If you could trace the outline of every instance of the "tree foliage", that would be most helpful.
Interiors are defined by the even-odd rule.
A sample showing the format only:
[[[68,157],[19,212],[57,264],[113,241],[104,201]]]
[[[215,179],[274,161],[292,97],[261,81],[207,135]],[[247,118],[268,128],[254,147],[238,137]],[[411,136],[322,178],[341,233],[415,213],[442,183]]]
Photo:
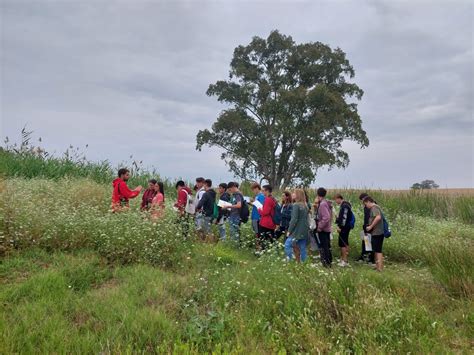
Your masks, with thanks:
[[[352,140],[365,148],[369,143],[358,113],[356,101],[361,99],[363,92],[356,84],[347,80],[354,77],[354,71],[341,48],[332,50],[329,46],[319,42],[296,44],[291,37],[272,31],[267,39],[254,37],[249,45],[236,47],[230,66],[230,80],[216,82],[208,87],[207,95],[216,96],[218,101],[230,106],[221,112],[211,130],[205,129],[197,133],[197,149],[201,150],[204,145],[216,146],[224,150],[222,156],[234,174],[243,179],[265,179],[274,186],[283,187],[296,184],[308,185],[314,180],[318,169],[324,166],[333,167],[346,167],[350,161],[348,155],[342,148],[343,140]]]
[[[431,189],[435,189],[439,188],[439,185],[434,182],[434,180],[423,180],[422,182],[413,184],[411,187],[411,189],[418,190]]]

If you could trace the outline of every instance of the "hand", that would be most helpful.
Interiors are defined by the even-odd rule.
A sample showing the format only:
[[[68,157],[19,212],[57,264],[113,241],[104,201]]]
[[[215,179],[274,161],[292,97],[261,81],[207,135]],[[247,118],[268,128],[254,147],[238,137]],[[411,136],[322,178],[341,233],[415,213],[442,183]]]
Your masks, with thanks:
[[[367,232],[368,231],[370,231],[374,228],[370,225],[366,227]]]
[[[140,185],[136,187],[135,190],[136,191],[140,192],[140,191],[144,188]]]
[[[340,233],[341,232],[341,228],[337,228],[337,232]]]

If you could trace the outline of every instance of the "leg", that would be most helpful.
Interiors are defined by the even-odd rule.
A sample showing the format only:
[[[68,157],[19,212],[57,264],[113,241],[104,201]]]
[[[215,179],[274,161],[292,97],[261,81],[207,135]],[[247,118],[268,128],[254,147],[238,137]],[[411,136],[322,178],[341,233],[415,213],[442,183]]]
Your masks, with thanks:
[[[222,218],[218,225],[219,233],[219,234],[221,241],[225,241],[226,239],[226,222],[224,217],[222,217]]]
[[[321,261],[324,267],[331,267],[330,243],[330,234],[327,232],[320,232],[319,235],[320,240],[321,244]]]
[[[233,216],[229,218],[229,222],[231,238],[234,242],[239,243],[240,241],[240,218],[238,217]]]
[[[298,262],[302,261],[301,260],[301,251],[297,243],[292,243],[293,247],[293,251],[295,255],[295,260]]]
[[[300,239],[302,240],[298,240],[297,244],[299,248],[300,252],[300,256],[301,262],[305,262],[307,258],[307,240],[305,239]]]
[[[288,237],[285,242],[284,246],[286,257],[287,255],[288,260],[292,260],[293,258],[293,238],[289,237]]]
[[[381,253],[377,253],[376,251],[375,255],[376,269],[378,271],[382,271],[383,269],[383,254]]]

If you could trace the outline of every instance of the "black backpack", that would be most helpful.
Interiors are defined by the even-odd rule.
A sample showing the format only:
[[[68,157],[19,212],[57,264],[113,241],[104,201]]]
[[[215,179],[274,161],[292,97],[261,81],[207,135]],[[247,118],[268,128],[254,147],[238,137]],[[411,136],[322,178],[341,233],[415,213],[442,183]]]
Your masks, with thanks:
[[[250,213],[249,207],[242,194],[240,193],[239,193],[242,202],[242,206],[240,210],[240,218],[242,223],[247,223],[249,219]]]

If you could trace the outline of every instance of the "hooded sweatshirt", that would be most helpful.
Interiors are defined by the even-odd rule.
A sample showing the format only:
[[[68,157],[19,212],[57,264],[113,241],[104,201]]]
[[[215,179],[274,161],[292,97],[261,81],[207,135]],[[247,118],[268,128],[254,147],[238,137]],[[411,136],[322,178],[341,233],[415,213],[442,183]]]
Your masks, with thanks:
[[[139,195],[140,192],[135,190],[130,190],[127,184],[124,180],[120,178],[116,178],[113,182],[112,206],[113,210],[126,206],[128,207],[129,203],[129,199],[133,198]]]
[[[203,212],[206,217],[212,217],[214,213],[214,207],[216,196],[216,192],[211,188],[205,192],[199,202],[197,206],[197,210],[199,210],[202,208]]]
[[[317,231],[320,232],[328,232],[328,233],[332,232],[332,206],[331,202],[325,199],[323,199],[319,204],[318,212],[318,216]]]
[[[340,207],[339,214],[336,220],[336,223],[339,228],[344,229],[349,229],[349,221],[351,216],[352,210],[351,204],[347,201],[343,201]]]
[[[263,227],[269,229],[275,229],[276,226],[273,220],[274,214],[275,214],[276,200],[272,197],[274,196],[265,197],[265,199],[263,204],[263,208],[259,210],[260,216],[261,216],[259,224]]]
[[[155,197],[157,193],[153,188],[150,188],[146,189],[142,197],[141,209],[144,210],[145,210],[149,209],[152,203],[154,197]]]
[[[188,194],[192,195],[192,192],[190,188],[186,186],[185,186],[178,192],[178,196],[177,201],[174,206],[181,212],[184,212],[187,203],[188,195]]]

